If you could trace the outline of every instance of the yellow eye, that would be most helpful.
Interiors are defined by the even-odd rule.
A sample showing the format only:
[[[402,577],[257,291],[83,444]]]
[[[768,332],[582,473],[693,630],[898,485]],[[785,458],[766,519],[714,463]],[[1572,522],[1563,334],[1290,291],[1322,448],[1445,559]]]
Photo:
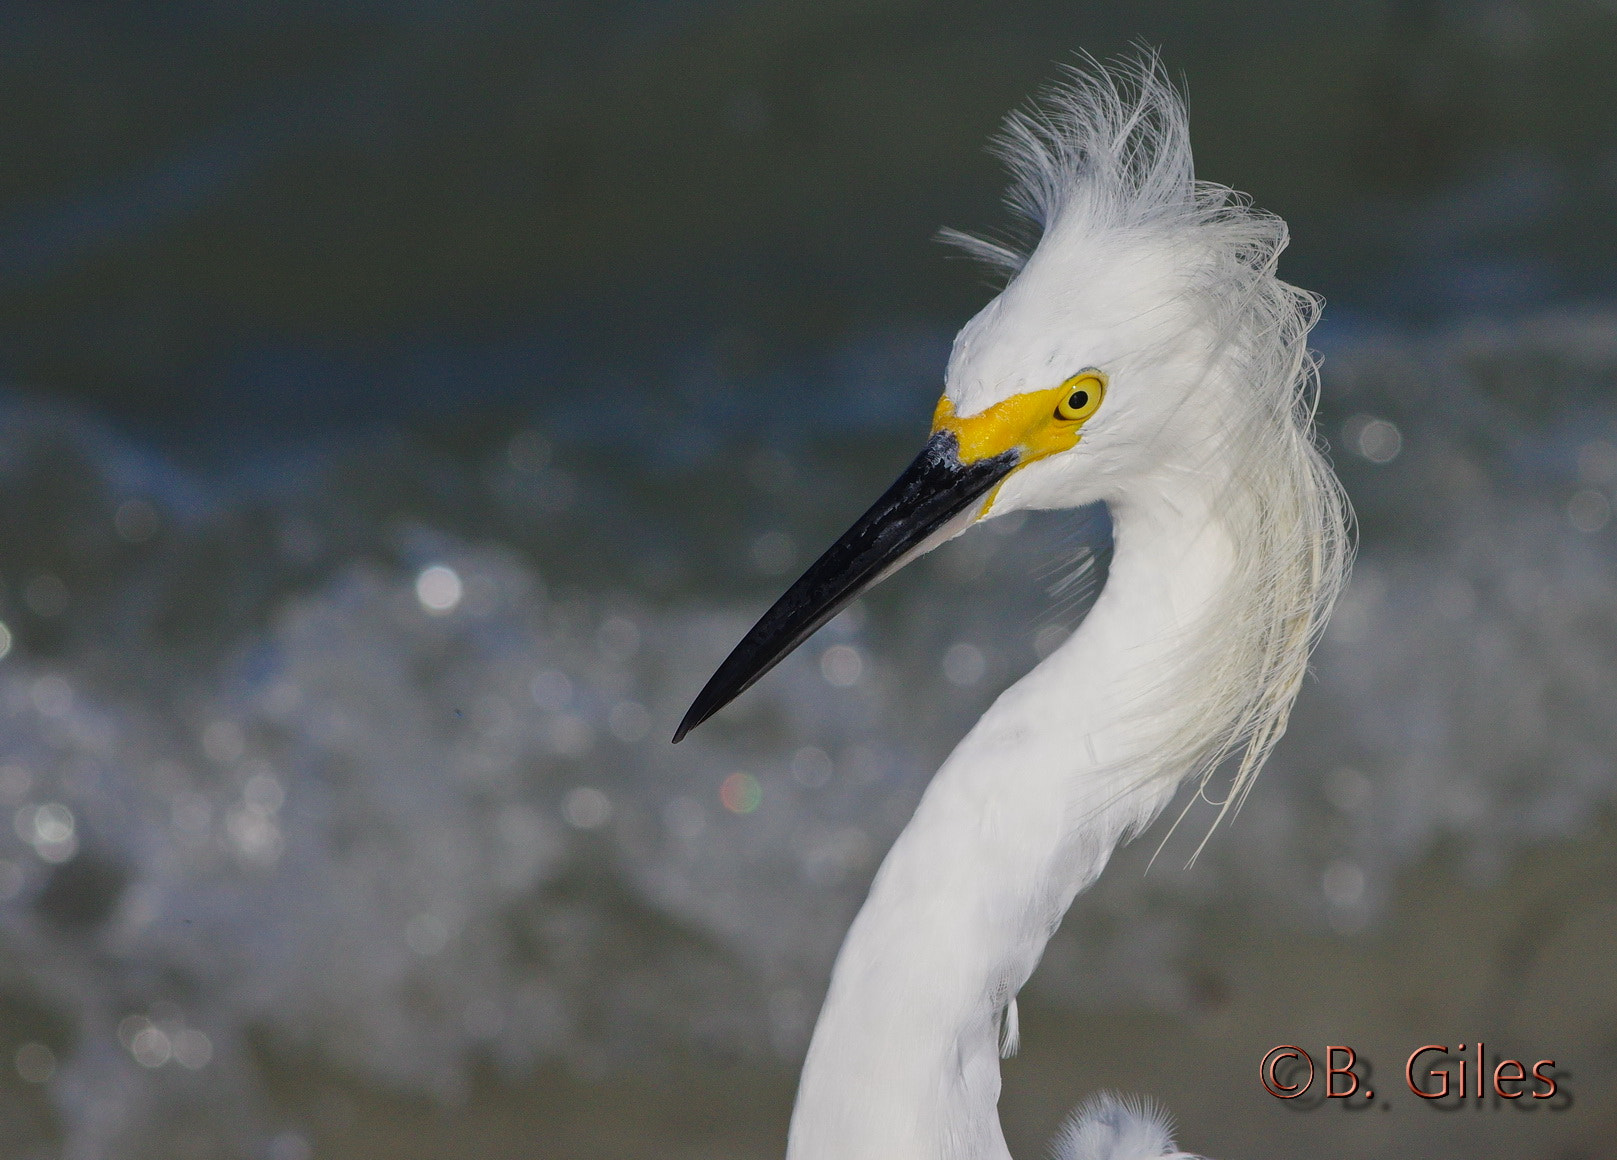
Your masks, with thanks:
[[[1105,396],[1107,376],[1097,369],[1088,369],[1072,377],[1063,384],[1063,394],[1056,408],[1056,418],[1065,421],[1082,421],[1092,417]]]

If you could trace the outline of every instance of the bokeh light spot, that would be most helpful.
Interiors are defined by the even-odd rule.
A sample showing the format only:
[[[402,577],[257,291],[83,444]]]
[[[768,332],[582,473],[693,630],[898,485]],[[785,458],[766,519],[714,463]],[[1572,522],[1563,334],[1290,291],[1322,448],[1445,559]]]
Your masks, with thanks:
[[[24,600],[31,611],[43,618],[50,618],[61,615],[67,609],[69,602],[68,592],[63,582],[53,574],[43,573],[33,578],[24,589]]]
[[[586,831],[600,829],[611,820],[613,809],[610,799],[598,789],[588,786],[581,786],[570,791],[564,800],[562,811],[565,820],[576,829]]]
[[[73,690],[68,681],[59,676],[44,676],[34,682],[30,691],[30,698],[37,712],[46,717],[57,718],[65,716],[72,707],[73,697]]]
[[[460,603],[464,594],[464,588],[461,578],[455,570],[445,565],[437,564],[423,569],[416,578],[415,587],[417,598],[425,610],[436,615],[442,615],[453,611]]]
[[[276,1135],[270,1142],[268,1148],[268,1160],[311,1160],[313,1149],[307,1139],[297,1131],[287,1130]]]
[[[14,818],[14,827],[19,838],[33,846],[37,855],[47,863],[58,864],[69,861],[78,850],[75,819],[70,809],[61,803],[49,802],[35,807],[25,806],[17,812]]]
[[[757,536],[750,546],[749,555],[754,568],[762,574],[770,576],[779,575],[790,569],[797,559],[797,547],[794,539],[784,532],[770,531]]]
[[[1577,491],[1569,500],[1566,509],[1568,522],[1579,532],[1592,533],[1598,531],[1608,523],[1612,514],[1611,503],[1602,492],[1591,489]]]
[[[1332,905],[1343,907],[1358,905],[1363,896],[1366,884],[1365,874],[1358,865],[1347,861],[1332,862],[1322,875],[1322,892]]]
[[[10,901],[20,893],[24,883],[24,874],[20,867],[8,860],[0,859],[0,902]]]
[[[588,721],[574,714],[556,714],[544,721],[540,729],[540,739],[544,747],[551,753],[561,757],[577,758],[587,754],[593,746],[594,738],[593,731]]]
[[[279,779],[271,773],[259,772],[249,777],[243,788],[243,799],[248,806],[261,812],[270,814],[277,813],[285,803],[285,791]]]
[[[71,811],[65,806],[55,803],[47,803],[34,811],[32,825],[34,843],[56,843],[65,841],[74,834],[74,820]]]
[[[820,789],[829,784],[834,774],[834,765],[830,757],[822,749],[812,746],[805,746],[797,750],[794,754],[791,767],[794,781],[805,789]]]
[[[1353,416],[1347,421],[1344,431],[1347,444],[1365,459],[1374,464],[1386,464],[1397,458],[1401,451],[1403,440],[1400,429],[1388,420],[1362,414]]]
[[[760,806],[763,794],[762,787],[757,778],[746,772],[738,771],[728,776],[721,785],[719,792],[720,801],[724,808],[734,814],[743,815],[752,813]]]
[[[860,652],[851,645],[833,645],[822,654],[820,661],[822,675],[826,682],[835,687],[847,688],[856,685],[862,676],[864,665]]]
[[[172,1057],[172,1046],[169,1036],[161,1029],[154,1025],[148,1025],[136,1033],[132,1038],[129,1050],[137,1062],[146,1068],[156,1068],[165,1065]]]
[[[640,703],[633,701],[623,701],[613,707],[609,715],[609,727],[614,736],[620,741],[626,744],[633,744],[645,738],[650,729],[651,719],[649,712]]]

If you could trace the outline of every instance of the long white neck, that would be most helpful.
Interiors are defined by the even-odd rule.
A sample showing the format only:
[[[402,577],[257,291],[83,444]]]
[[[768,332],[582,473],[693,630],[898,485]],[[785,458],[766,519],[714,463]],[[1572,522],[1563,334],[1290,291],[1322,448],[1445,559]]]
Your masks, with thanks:
[[[884,862],[840,952],[806,1060],[791,1126],[787,1160],[1004,1160],[1008,1155],[998,1120],[1000,1027],[1005,1010],[1030,975],[1073,896],[1098,877],[1116,844],[1149,823],[1172,795],[1182,770],[1162,769],[1161,747],[1175,722],[1174,683],[1162,677],[1197,659],[1185,651],[1203,636],[1195,631],[1232,577],[1232,535],[1215,510],[1220,487],[1182,476],[1156,479],[1113,505],[1114,553],[1108,581],[1087,619],[1073,637],[997,700],[940,769]]]

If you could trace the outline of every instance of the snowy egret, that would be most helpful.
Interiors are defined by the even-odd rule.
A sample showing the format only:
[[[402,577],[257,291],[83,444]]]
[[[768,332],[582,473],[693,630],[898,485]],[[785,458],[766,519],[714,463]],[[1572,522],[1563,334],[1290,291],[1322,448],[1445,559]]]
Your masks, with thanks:
[[[1011,116],[999,144],[1014,176],[1008,201],[1039,230],[1030,252],[957,234],[954,240],[1009,274],[1007,286],[957,336],[926,447],[877,503],[767,611],[696,698],[675,740],[735,698],[864,589],[973,523],[1008,512],[1107,503],[1114,523],[1114,558],[1102,593],[1072,636],[994,702],[940,769],[882,865],[840,952],[804,1066],[790,1130],[788,1160],[1006,1160],[998,1114],[999,1059],[1017,1044],[1016,997],[1074,896],[1097,878],[1115,847],[1151,823],[1187,778],[1205,783],[1228,759],[1234,772],[1219,815],[1238,804],[1284,728],[1313,644],[1345,577],[1350,552],[1346,498],[1314,439],[1315,366],[1305,344],[1318,301],[1276,277],[1286,226],[1226,188],[1194,180],[1185,106],[1153,54],[1114,67],[1076,70],[1032,111]],[[1085,1107],[1057,1144],[1059,1156],[1123,1160],[1176,1154],[1164,1120],[1147,1106],[1102,1096]]]

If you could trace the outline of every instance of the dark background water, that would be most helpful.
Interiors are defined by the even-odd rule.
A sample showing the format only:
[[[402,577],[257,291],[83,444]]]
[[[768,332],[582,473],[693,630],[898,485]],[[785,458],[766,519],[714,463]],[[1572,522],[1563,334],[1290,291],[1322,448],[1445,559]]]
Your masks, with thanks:
[[[1290,733],[1242,816],[1191,870],[1142,872],[1155,841],[1130,849],[1076,908],[1024,999],[1027,1057],[1008,1065],[1007,1133],[1029,1155],[1082,1093],[1110,1083],[1155,1092],[1182,1114],[1185,1145],[1217,1155],[1598,1155],[1617,1114],[1612,691],[1617,682],[1617,310],[1617,11],[1592,3],[428,3],[3,5],[0,26],[0,814],[0,1157],[753,1156],[779,1154],[792,1079],[836,945],[874,867],[938,761],[993,696],[1050,648],[1084,604],[1063,578],[1106,543],[1094,513],[979,530],[883,586],[677,751],[664,741],[699,684],[758,610],[908,461],[931,413],[951,335],[991,294],[979,269],[936,244],[938,227],[1001,228],[1001,168],[983,147],[1002,117],[1077,60],[1154,44],[1188,88],[1199,175],[1246,190],[1293,227],[1283,274],[1326,297],[1322,428],[1361,517],[1361,562]],[[1290,1115],[1246,1080],[1267,1045],[1306,1038],[1371,1044],[1384,1073],[1415,1043],[1472,1037],[1570,1060],[1577,1102],[1553,1115]]]
[[[1614,146],[1601,111],[1613,107],[1612,16],[1597,5],[1410,2],[1356,4],[758,3],[8,5],[5,21],[0,253],[4,367],[12,381],[88,402],[166,433],[234,424],[291,428],[393,424],[495,402],[524,408],[585,396],[602,409],[663,396],[672,370],[702,357],[749,378],[896,321],[952,326],[982,302],[981,281],[969,263],[946,261],[931,237],[940,225],[996,227],[1001,172],[982,147],[1004,113],[1054,78],[1080,47],[1102,57],[1137,41],[1160,46],[1192,97],[1200,175],[1236,185],[1290,221],[1298,239],[1285,270],[1333,302],[1333,324],[1425,324],[1473,311],[1508,312],[1611,291]]]

